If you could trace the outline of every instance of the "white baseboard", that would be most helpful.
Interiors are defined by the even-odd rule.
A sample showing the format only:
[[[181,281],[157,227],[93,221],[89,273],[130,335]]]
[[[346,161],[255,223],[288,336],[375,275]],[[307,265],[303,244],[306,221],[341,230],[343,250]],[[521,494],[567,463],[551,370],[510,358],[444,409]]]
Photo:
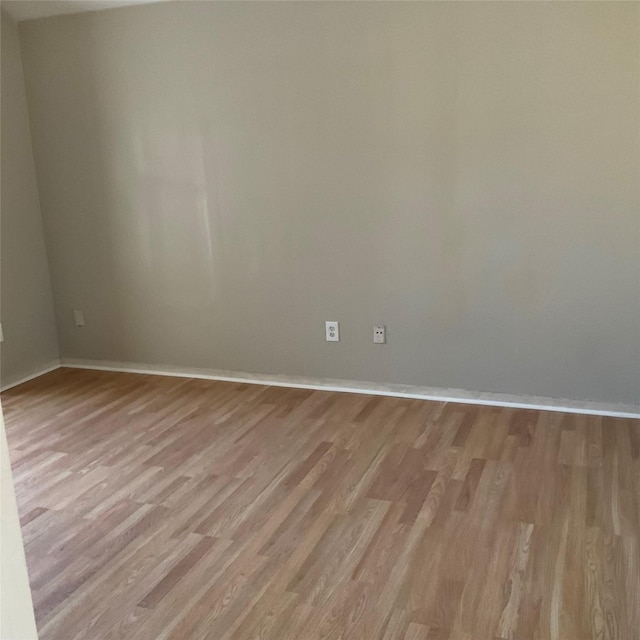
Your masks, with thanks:
[[[628,418],[640,418],[640,406],[586,401],[565,400],[543,397],[477,392],[455,389],[444,389],[427,387],[302,377],[271,374],[253,374],[242,372],[167,366],[149,364],[62,358],[60,363],[63,367],[181,377],[295,388],[366,394],[469,404],[507,407]]]
[[[43,375],[59,368],[61,365],[60,359],[56,359],[47,364],[42,366],[26,375],[20,377],[20,378],[13,380],[6,384],[4,384],[0,387],[0,391],[5,391]]]

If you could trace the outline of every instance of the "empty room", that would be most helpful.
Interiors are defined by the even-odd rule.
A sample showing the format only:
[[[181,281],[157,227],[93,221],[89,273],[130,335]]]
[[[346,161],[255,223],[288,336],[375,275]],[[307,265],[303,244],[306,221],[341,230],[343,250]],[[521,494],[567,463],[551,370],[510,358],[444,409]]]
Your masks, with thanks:
[[[640,640],[640,1],[1,0],[0,368],[2,444],[0,640]]]

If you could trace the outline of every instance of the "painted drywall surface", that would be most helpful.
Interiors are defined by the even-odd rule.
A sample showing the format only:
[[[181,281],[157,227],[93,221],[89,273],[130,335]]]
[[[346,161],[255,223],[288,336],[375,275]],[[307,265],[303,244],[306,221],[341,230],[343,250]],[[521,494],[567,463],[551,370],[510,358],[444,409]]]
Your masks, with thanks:
[[[5,385],[50,365],[59,355],[50,277],[47,262],[31,141],[18,34],[16,23],[2,10],[1,57],[1,138],[0,239],[0,318],[3,324],[4,340],[0,347],[0,383]]]
[[[21,23],[21,35],[33,136],[63,356],[466,389],[638,404],[640,384],[640,145],[639,4],[633,3],[193,3],[153,5]],[[324,342],[324,320],[341,322],[341,343]],[[387,324],[388,344],[372,344],[372,324]],[[72,308],[85,310],[86,327],[73,327]]]
[[[0,408],[0,560],[0,637],[4,639],[23,640],[37,640],[37,635],[25,556],[13,482],[3,416]]]

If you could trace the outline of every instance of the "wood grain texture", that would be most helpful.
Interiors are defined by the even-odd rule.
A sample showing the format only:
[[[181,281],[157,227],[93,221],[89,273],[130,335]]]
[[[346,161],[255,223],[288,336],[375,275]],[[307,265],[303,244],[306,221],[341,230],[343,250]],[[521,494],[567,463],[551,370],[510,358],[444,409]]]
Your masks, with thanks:
[[[126,639],[219,640],[383,640],[639,640],[640,630],[640,421],[142,375],[61,369],[1,394],[40,640]]]

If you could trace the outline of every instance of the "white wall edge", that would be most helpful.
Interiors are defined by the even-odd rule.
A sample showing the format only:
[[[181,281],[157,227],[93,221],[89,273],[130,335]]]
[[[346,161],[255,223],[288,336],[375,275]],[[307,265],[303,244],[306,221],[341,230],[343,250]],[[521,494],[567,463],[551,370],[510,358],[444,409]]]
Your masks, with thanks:
[[[40,367],[29,374],[12,381],[0,387],[0,392],[5,391],[43,375],[59,368],[61,365],[60,359],[57,359],[47,364],[42,367]]]
[[[62,358],[60,366],[71,368],[180,377],[294,388],[388,396],[395,397],[488,406],[496,406],[614,417],[640,419],[640,406],[621,404],[612,404],[589,401],[562,400],[553,398],[469,391],[456,389],[446,389],[330,379],[312,378],[271,374],[256,374],[232,371],[178,367],[137,363]]]

